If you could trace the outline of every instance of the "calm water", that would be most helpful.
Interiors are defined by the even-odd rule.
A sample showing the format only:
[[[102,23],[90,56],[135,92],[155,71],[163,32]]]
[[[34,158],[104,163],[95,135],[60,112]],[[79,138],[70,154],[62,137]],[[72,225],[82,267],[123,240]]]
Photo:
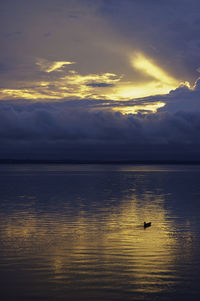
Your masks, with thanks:
[[[0,165],[0,297],[1,301],[14,300],[26,301],[33,300],[89,300],[93,301],[100,300],[189,300],[197,300],[200,296],[200,167],[184,166],[162,166],[62,165]],[[152,221],[152,226],[146,229],[142,228],[144,221]]]

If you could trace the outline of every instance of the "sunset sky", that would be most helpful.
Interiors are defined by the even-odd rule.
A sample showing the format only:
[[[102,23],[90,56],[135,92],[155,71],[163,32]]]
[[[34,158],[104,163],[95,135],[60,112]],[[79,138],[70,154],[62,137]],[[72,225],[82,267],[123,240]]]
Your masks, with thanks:
[[[33,0],[1,0],[0,6],[0,159],[100,160],[200,160],[200,75],[200,2],[195,0]]]

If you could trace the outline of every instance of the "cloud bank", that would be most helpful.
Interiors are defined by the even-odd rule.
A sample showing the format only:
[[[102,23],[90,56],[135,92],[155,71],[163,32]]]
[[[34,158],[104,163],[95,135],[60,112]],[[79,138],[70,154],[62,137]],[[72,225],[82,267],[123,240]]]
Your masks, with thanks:
[[[124,114],[109,110],[117,105],[115,102],[108,102],[104,109],[102,109],[103,100],[77,100],[47,103],[39,102],[36,103],[32,101],[28,103],[22,100],[14,101],[0,101],[0,142],[1,146],[0,155],[0,159],[40,159],[63,160],[133,160],[200,160],[200,108],[199,104],[200,98],[200,91],[197,84],[197,89],[191,90],[185,87],[179,88],[165,96],[166,106],[161,109],[155,114]],[[157,101],[157,97],[152,97],[151,101]],[[147,101],[147,99],[139,100],[141,101]]]

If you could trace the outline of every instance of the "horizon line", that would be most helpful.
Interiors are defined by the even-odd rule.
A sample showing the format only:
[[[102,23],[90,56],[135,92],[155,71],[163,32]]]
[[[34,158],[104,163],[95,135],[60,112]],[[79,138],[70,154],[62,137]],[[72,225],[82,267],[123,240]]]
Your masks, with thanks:
[[[0,159],[0,164],[106,164],[115,164],[113,165],[122,164],[145,165],[200,165],[200,160],[53,160],[47,159],[49,160],[39,159]]]

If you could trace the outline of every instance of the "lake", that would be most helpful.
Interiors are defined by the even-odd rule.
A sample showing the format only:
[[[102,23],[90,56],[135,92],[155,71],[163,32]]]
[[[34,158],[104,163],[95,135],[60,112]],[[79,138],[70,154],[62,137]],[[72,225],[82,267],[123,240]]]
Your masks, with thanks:
[[[8,165],[0,165],[0,296],[2,301],[18,300],[22,301],[37,300],[74,300],[108,301],[121,300],[199,300],[200,293],[200,166],[166,165],[62,165],[24,164]],[[151,227],[144,229],[144,221],[152,223]]]

